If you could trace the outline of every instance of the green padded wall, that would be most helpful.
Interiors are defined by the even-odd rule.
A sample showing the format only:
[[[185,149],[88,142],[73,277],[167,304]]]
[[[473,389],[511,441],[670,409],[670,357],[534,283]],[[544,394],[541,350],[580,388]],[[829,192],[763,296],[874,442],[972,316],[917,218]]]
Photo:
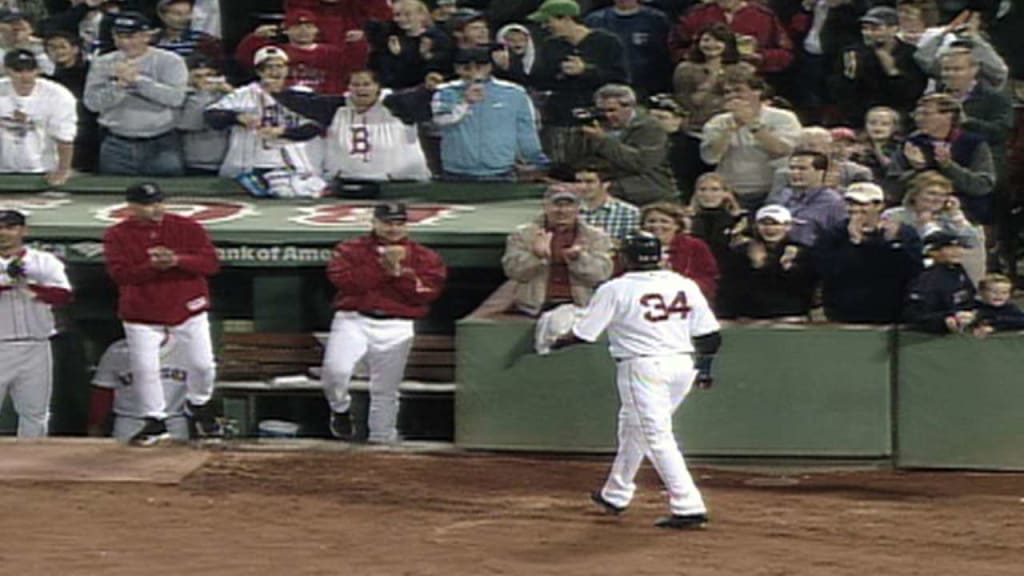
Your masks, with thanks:
[[[897,465],[904,467],[969,468],[1024,470],[1024,338],[1018,335],[1000,335],[983,340],[957,335],[939,337],[902,331],[899,336],[899,361],[897,429]]]
[[[883,329],[846,329],[834,327],[760,328],[724,328],[725,343],[716,365],[717,385],[710,391],[695,391],[676,415],[677,431],[689,454],[834,457],[883,457],[891,454],[890,333]],[[614,367],[603,344],[574,347],[542,357],[532,353],[533,322],[525,318],[514,320],[467,319],[457,324],[456,445],[467,448],[572,451],[614,451],[617,401],[614,382]]]

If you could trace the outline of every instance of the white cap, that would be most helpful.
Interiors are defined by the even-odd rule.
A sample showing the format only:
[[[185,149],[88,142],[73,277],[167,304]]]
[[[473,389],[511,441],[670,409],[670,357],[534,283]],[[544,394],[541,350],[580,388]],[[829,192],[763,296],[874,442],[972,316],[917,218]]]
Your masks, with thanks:
[[[785,206],[774,204],[762,206],[755,214],[755,221],[759,221],[769,219],[781,224],[789,224],[792,220],[792,214]]]
[[[877,185],[870,182],[857,182],[850,185],[843,196],[858,203],[868,204],[874,202],[884,202],[884,191]]]
[[[267,60],[273,58],[277,58],[282,60],[286,63],[289,63],[289,58],[286,52],[282,49],[276,46],[266,46],[256,51],[254,58],[253,64],[257,67]]]

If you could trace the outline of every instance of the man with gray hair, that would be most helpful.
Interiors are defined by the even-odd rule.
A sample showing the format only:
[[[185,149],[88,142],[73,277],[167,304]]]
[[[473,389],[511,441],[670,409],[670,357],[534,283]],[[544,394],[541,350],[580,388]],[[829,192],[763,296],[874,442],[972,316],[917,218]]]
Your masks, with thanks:
[[[175,127],[176,111],[185,102],[188,73],[184,60],[176,54],[149,45],[152,27],[146,16],[136,12],[121,12],[113,17],[112,28],[116,51],[95,58],[87,76],[83,99],[85,106],[99,115],[99,122],[108,132],[101,145],[99,171],[104,174],[166,176],[180,176],[184,171],[180,143]]]
[[[596,165],[611,184],[609,191],[612,195],[637,205],[673,199],[676,193],[667,156],[667,135],[655,119],[638,111],[635,93],[631,87],[621,84],[605,84],[595,93],[593,114],[581,118],[579,129],[584,138],[573,139],[573,146],[568,150],[567,162],[572,164],[589,163]]]

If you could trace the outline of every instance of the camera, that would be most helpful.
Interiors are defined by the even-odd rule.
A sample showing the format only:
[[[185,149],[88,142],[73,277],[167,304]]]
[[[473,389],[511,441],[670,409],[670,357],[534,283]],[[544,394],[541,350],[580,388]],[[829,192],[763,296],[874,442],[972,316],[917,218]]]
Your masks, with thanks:
[[[600,109],[596,107],[582,107],[572,109],[571,113],[574,123],[578,125],[587,125],[602,121],[605,117],[604,112]]]

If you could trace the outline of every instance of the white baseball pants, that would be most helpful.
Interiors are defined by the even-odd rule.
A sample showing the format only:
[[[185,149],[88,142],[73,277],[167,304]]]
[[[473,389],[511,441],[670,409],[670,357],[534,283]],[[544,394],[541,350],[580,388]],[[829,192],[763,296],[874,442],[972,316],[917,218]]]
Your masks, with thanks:
[[[9,390],[18,419],[17,436],[23,438],[45,437],[47,435],[52,391],[52,354],[49,340],[18,340],[0,342],[0,405]]]
[[[321,377],[326,398],[333,412],[347,412],[351,405],[349,387],[356,364],[365,356],[368,363],[370,399],[368,419],[369,441],[379,443],[395,442],[398,438],[397,421],[399,402],[399,387],[404,376],[405,366],[413,343],[414,333],[413,321],[406,319],[374,319],[349,311],[338,311],[334,317],[326,347]]]
[[[645,457],[651,461],[668,491],[671,513],[680,515],[706,513],[706,508],[699,491],[693,481],[672,430],[672,416],[690,390],[696,375],[691,356],[685,354],[659,357],[644,357],[620,361],[617,365],[617,383],[621,404],[618,421],[618,450],[609,475],[601,493],[603,498],[615,506],[627,507],[636,492],[635,477]]]
[[[129,353],[129,357],[133,386],[136,390],[140,415],[162,419],[167,417],[164,391],[160,373],[161,365],[160,358],[161,344],[167,337],[176,340],[176,348],[182,366],[187,372],[187,400],[194,405],[206,404],[212,397],[216,372],[207,313],[203,312],[176,326],[170,326],[123,322]]]

